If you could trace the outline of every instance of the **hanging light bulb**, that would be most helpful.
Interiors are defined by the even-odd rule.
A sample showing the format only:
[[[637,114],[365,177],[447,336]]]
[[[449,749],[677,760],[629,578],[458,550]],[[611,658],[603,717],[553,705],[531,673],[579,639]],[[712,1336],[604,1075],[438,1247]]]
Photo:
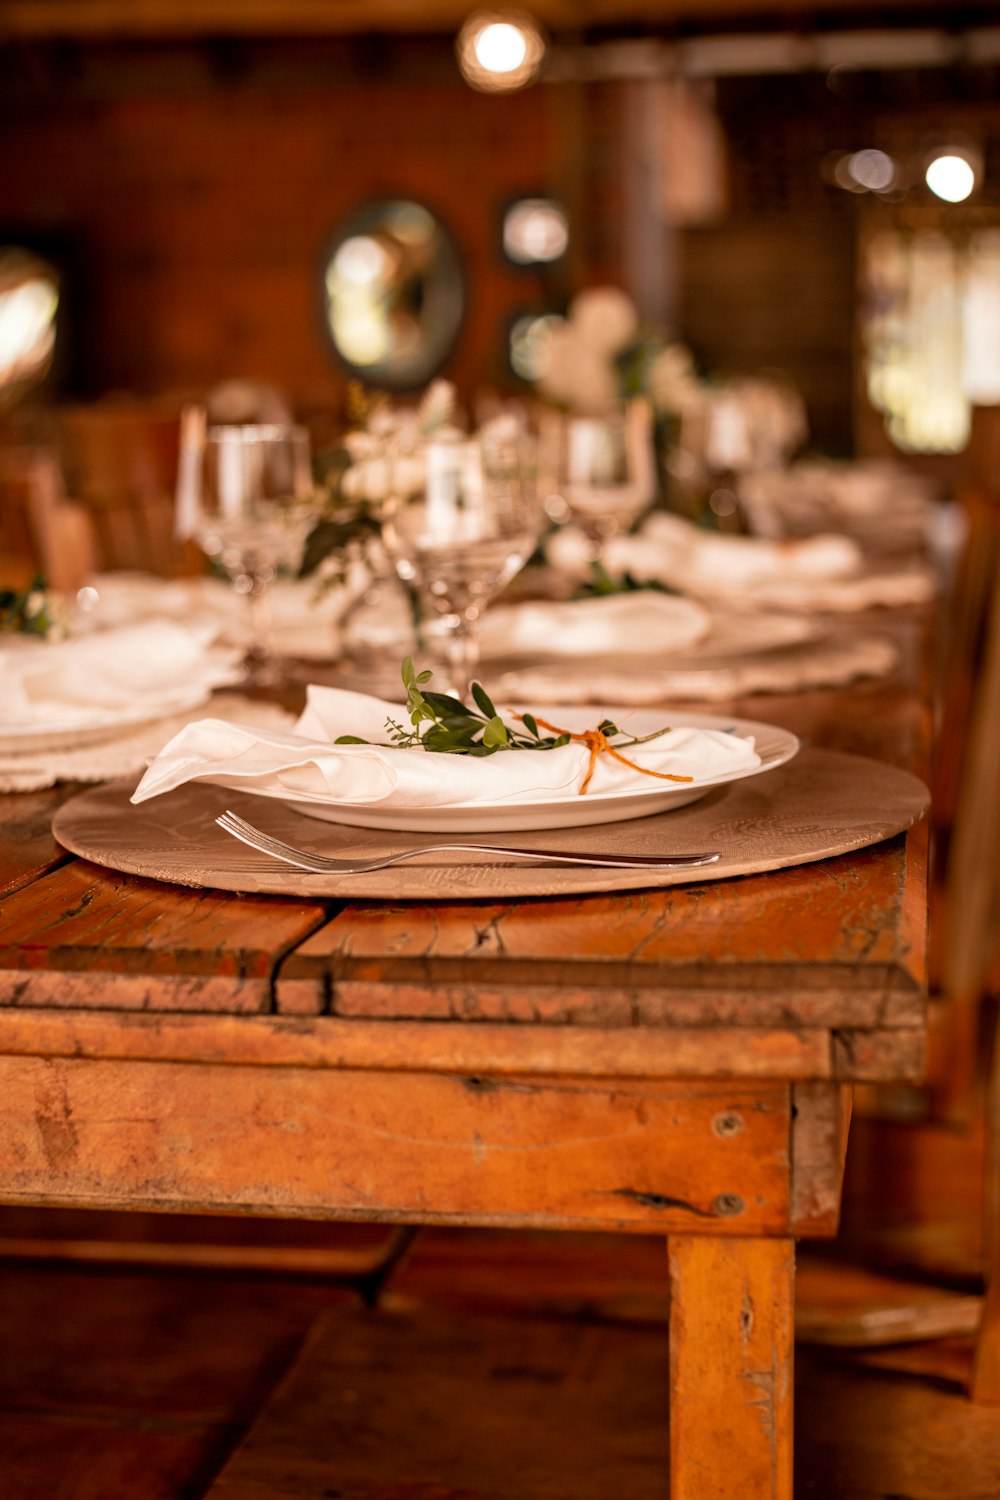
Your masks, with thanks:
[[[938,154],[932,159],[926,169],[925,178],[927,185],[936,196],[947,202],[956,203],[966,200],[971,194],[976,184],[976,170],[967,155],[950,151]]]
[[[547,48],[541,30],[530,17],[517,13],[477,13],[466,21],[458,35],[456,49],[460,70],[471,87],[484,92],[510,92],[526,86],[538,76]]]

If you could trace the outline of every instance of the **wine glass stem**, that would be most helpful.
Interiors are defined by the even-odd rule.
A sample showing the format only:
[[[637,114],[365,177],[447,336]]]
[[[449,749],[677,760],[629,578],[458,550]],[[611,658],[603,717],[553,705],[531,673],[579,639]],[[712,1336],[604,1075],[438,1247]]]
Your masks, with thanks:
[[[249,642],[245,657],[245,663],[249,681],[259,680],[266,674],[272,663],[272,619],[268,579],[255,572],[249,573],[250,587],[246,595],[249,611]]]
[[[469,609],[464,611],[457,611],[447,617],[440,638],[440,650],[448,682],[447,687],[438,690],[450,691],[462,698],[467,693],[470,681],[477,675],[479,664],[478,609]]]

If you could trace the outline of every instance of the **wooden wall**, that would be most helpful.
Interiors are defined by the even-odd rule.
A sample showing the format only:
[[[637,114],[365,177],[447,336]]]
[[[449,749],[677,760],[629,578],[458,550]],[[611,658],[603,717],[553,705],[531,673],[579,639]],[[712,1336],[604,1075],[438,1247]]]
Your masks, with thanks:
[[[469,293],[467,322],[446,370],[467,400],[481,385],[508,382],[503,355],[505,329],[517,312],[560,305],[579,286],[626,277],[628,111],[625,83],[541,85],[508,98],[478,95],[461,83],[446,39],[173,44],[0,46],[0,242],[14,235],[64,247],[78,274],[71,295],[76,354],[69,381],[73,394],[188,392],[237,376],[269,380],[285,388],[300,412],[342,411],[345,381],[322,328],[320,289],[324,250],[338,221],[367,197],[385,193],[411,194],[435,209],[455,235],[466,265]],[[849,451],[855,427],[854,250],[858,204],[821,174],[828,153],[870,145],[881,114],[899,108],[920,115],[924,82],[871,78],[848,96],[812,75],[789,79],[730,80],[717,91],[731,162],[729,208],[722,223],[683,231],[663,262],[678,279],[678,329],[709,373],[779,366],[804,389],[816,442],[833,451]],[[507,199],[540,191],[554,192],[569,204],[576,222],[575,256],[550,279],[506,265],[499,248],[499,216]],[[982,94],[989,82],[966,70],[961,87]],[[964,104],[958,96],[936,102],[949,118]],[[999,108],[981,104],[996,123]]]
[[[500,253],[500,213],[504,202],[523,193],[572,191],[577,149],[561,127],[565,90],[535,88],[512,98],[476,95],[433,53],[424,79],[414,66],[389,80],[347,67],[333,50],[328,75],[298,49],[278,66],[266,55],[233,64],[181,54],[158,70],[149,55],[81,56],[62,87],[50,81],[0,105],[0,235],[44,236],[66,245],[76,263],[77,377],[91,395],[115,389],[150,393],[202,387],[233,376],[267,379],[285,388],[300,408],[340,400],[345,382],[322,327],[321,290],[325,249],[338,222],[366,198],[383,194],[410,195],[436,210],[457,239],[468,272],[468,317],[447,372],[467,391],[496,377],[505,326],[518,309],[538,306],[564,289],[543,286],[538,274],[508,266]]]

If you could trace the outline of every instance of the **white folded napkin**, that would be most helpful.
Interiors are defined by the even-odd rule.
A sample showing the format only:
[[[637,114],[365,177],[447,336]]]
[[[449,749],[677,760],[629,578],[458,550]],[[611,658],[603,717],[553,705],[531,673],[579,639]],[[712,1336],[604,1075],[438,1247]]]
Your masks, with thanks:
[[[131,708],[151,710],[194,699],[200,690],[207,696],[214,687],[237,681],[240,674],[239,651],[211,645],[216,629],[210,624],[183,625],[163,619],[96,632],[53,643],[19,637],[6,638],[0,648],[0,692],[5,726],[97,723]]]
[[[723,602],[734,610],[768,608],[814,612],[853,612],[879,606],[898,607],[924,603],[933,596],[933,579],[926,568],[913,567],[868,571],[863,568],[861,550],[853,539],[833,533],[782,541],[705,532],[679,517],[656,512],[635,535],[610,539],[602,551],[602,562],[612,576],[628,573],[640,582],[659,581],[709,602]],[[549,542],[549,561],[571,573],[583,574],[581,538],[568,530]]]
[[[568,602],[530,602],[489,609],[480,624],[480,645],[484,657],[520,656],[567,657],[619,655],[657,657],[689,649],[707,636],[713,623],[709,611],[694,601],[646,590]]]
[[[102,628],[153,618],[212,621],[223,639],[244,646],[250,639],[250,618],[246,599],[223,580],[211,577],[166,579],[135,572],[124,571],[94,575],[84,587],[81,603],[83,619]],[[321,587],[316,579],[278,579],[271,584],[268,591],[275,649],[278,654],[329,659],[337,654],[336,627],[343,613],[368,583],[367,572],[352,567],[346,584]]]
[[[702,596],[718,597],[776,579],[826,580],[851,576],[859,570],[862,560],[858,546],[847,537],[831,534],[778,542],[759,538],[706,532],[677,516],[660,513],[651,516],[635,536],[610,539],[603,556],[610,573],[630,572],[640,581],[655,579]]]
[[[131,799],[140,803],[195,779],[282,800],[420,808],[531,802],[572,795],[580,787],[590,756],[585,746],[574,743],[552,750],[503,751],[481,758],[386,746],[386,719],[408,723],[404,707],[361,694],[310,685],[306,708],[292,733],[263,730],[205,719],[180,730],[150,765]],[[751,739],[718,731],[679,727],[650,742],[623,751],[646,768],[703,781],[753,768],[761,763]],[[669,786],[601,754],[587,795]],[[353,734],[383,744],[337,745],[332,742],[341,734]],[[628,712],[622,714],[618,727],[628,733]]]

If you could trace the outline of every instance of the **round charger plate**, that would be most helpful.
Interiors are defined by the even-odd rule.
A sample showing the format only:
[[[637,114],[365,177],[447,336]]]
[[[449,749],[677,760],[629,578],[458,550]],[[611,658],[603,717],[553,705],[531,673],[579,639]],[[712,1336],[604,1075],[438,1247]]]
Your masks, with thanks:
[[[783,728],[756,721],[694,713],[639,710],[608,707],[580,709],[544,705],[533,709],[537,717],[580,732],[609,717],[631,735],[647,735],[665,726],[711,730],[753,738],[761,764],[703,778],[694,784],[671,784],[647,777],[635,776],[626,788],[581,795],[576,791],[541,798],[414,807],[376,803],[340,803],[281,793],[281,798],[306,816],[322,821],[381,830],[445,834],[492,833],[538,829],[558,829],[627,820],[676,809],[697,800],[720,784],[761,774],[790,760],[799,751],[799,738]]]
[[[414,901],[566,896],[700,883],[780,869],[858,850],[904,831],[921,818],[930,802],[927,788],[916,777],[881,762],[844,753],[807,748],[791,762],[765,774],[720,786],[687,807],[634,820],[567,829],[558,834],[526,832],[503,837],[520,848],[560,846],[577,850],[671,855],[718,849],[721,859],[711,866],[672,870],[638,870],[503,862],[497,855],[435,854],[364,875],[311,875],[257,854],[216,827],[213,820],[227,806],[267,832],[301,847],[343,858],[373,857],[435,841],[416,834],[364,830],[317,822],[282,803],[195,782],[135,807],[128,801],[135,782],[119,781],[86,791],[63,805],[53,821],[54,836],[72,853],[119,871],[189,886],[296,897]]]

